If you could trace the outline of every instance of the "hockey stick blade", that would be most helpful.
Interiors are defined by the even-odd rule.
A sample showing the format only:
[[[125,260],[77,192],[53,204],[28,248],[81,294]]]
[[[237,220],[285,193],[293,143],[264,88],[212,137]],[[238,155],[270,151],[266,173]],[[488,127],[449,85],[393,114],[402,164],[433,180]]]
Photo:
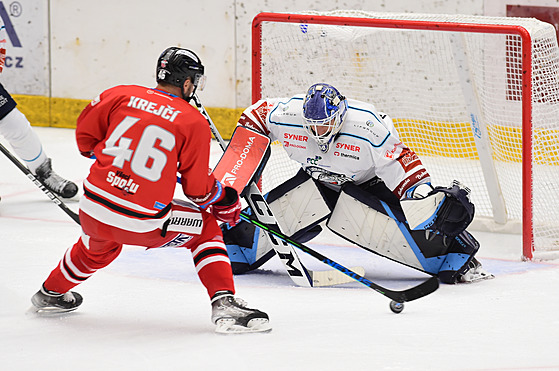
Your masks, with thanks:
[[[392,290],[375,283],[338,263],[303,244],[298,242],[279,232],[269,228],[265,225],[247,215],[246,213],[242,212],[240,217],[244,220],[260,228],[308,254],[327,265],[332,267],[356,281],[399,303],[409,302],[420,298],[430,294],[437,290],[439,286],[439,281],[436,276],[432,276],[418,285],[412,287],[404,290]]]
[[[44,186],[33,174],[29,169],[22,164],[17,158],[12,155],[10,151],[5,148],[1,143],[0,146],[0,151],[20,170],[42,191],[48,196],[50,200],[54,202],[59,207],[78,224],[80,224],[79,216],[74,212],[63,202],[53,193]]]
[[[318,271],[314,271],[308,270],[313,282],[313,287],[318,287],[339,285],[349,283],[354,281],[353,278],[337,270]],[[351,267],[350,269],[358,274],[362,276],[366,273],[364,269],[365,268],[357,266],[358,267]]]

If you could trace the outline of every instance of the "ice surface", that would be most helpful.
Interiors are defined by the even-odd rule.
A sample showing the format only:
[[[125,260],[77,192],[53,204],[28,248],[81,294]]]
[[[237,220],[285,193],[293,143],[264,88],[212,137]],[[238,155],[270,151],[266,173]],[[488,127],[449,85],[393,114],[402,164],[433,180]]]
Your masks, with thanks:
[[[520,261],[520,236],[473,232],[483,245],[478,256],[488,270],[496,275],[496,279],[468,285],[444,285],[432,295],[409,303],[400,315],[389,311],[389,300],[357,282],[334,288],[300,288],[293,285],[276,257],[253,274],[236,277],[237,295],[270,315],[273,331],[268,334],[234,335],[215,335],[210,319],[209,299],[196,275],[189,252],[181,249],[146,250],[130,246],[107,268],[98,272],[76,289],[84,296],[84,303],[76,312],[54,317],[40,317],[27,313],[32,295],[80,234],[80,228],[4,157],[0,154],[0,252],[0,370],[13,370],[302,370],[559,370],[559,262],[534,263]],[[332,236],[322,236],[310,246],[347,266],[364,265],[367,277],[395,287],[417,282],[421,275],[346,245]],[[80,157],[74,142],[74,132],[68,129],[36,128],[58,173],[81,184],[92,161]],[[301,252],[302,260],[314,270],[328,268]],[[66,205],[77,211],[77,200],[69,200]],[[214,155],[220,153],[216,144]]]

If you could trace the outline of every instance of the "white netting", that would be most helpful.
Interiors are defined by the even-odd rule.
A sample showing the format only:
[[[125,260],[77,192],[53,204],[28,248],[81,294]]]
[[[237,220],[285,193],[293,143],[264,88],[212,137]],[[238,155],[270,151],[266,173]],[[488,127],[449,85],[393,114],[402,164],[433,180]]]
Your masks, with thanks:
[[[429,170],[436,185],[448,185],[455,177],[471,188],[477,215],[486,219],[494,219],[494,200],[490,198],[487,184],[492,183],[484,173],[473,131],[479,130],[471,119],[474,110],[466,98],[470,94],[478,104],[476,120],[485,123],[491,153],[484,161],[492,162],[497,180],[496,188],[503,197],[507,221],[513,224],[522,220],[522,47],[520,35],[484,32],[457,32],[423,29],[406,29],[405,24],[398,28],[362,27],[303,23],[262,22],[262,42],[261,85],[263,97],[284,97],[305,92],[310,85],[322,81],[334,85],[347,97],[370,102],[393,118],[404,142],[420,155]],[[529,32],[532,40],[532,149],[534,244],[537,250],[558,250],[559,230],[559,57],[554,26],[533,19],[448,15],[374,13],[359,11],[336,11],[327,13],[309,12],[305,14],[377,19],[410,20],[425,22],[426,27],[434,22],[521,26]],[[286,156],[279,160],[273,159],[265,171],[263,183],[265,191],[280,183],[298,168]]]

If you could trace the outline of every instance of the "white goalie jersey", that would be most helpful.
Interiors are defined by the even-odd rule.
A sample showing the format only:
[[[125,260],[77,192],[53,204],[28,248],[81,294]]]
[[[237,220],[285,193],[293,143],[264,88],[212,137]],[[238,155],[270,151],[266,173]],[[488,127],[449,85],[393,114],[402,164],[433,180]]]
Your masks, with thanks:
[[[270,136],[272,141],[280,141],[289,157],[301,164],[302,168],[315,179],[335,190],[347,182],[353,182],[358,185],[366,182],[375,177],[379,177],[398,198],[402,198],[406,190],[418,183],[430,181],[429,175],[418,156],[400,140],[391,118],[387,115],[377,111],[373,105],[355,100],[348,99],[348,111],[340,131],[326,153],[322,152],[316,142],[311,138],[303,127],[302,108],[305,95],[301,94],[288,98],[273,98],[259,101],[246,109],[239,120],[239,124],[253,128]]]

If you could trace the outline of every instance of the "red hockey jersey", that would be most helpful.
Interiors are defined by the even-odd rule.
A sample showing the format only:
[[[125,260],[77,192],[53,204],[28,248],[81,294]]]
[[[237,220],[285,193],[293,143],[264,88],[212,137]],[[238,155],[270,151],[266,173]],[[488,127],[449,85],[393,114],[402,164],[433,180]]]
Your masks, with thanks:
[[[211,135],[207,122],[197,110],[183,99],[156,89],[130,85],[114,87],[103,92],[84,109],[78,119],[76,133],[77,144],[81,154],[90,157],[94,155],[96,159],[84,184],[84,196],[80,201],[80,210],[104,223],[123,229],[138,232],[145,232],[159,228],[169,212],[176,186],[177,172],[181,175],[184,194],[198,204],[206,204],[218,201],[221,196],[214,177],[209,170],[209,159]]]

